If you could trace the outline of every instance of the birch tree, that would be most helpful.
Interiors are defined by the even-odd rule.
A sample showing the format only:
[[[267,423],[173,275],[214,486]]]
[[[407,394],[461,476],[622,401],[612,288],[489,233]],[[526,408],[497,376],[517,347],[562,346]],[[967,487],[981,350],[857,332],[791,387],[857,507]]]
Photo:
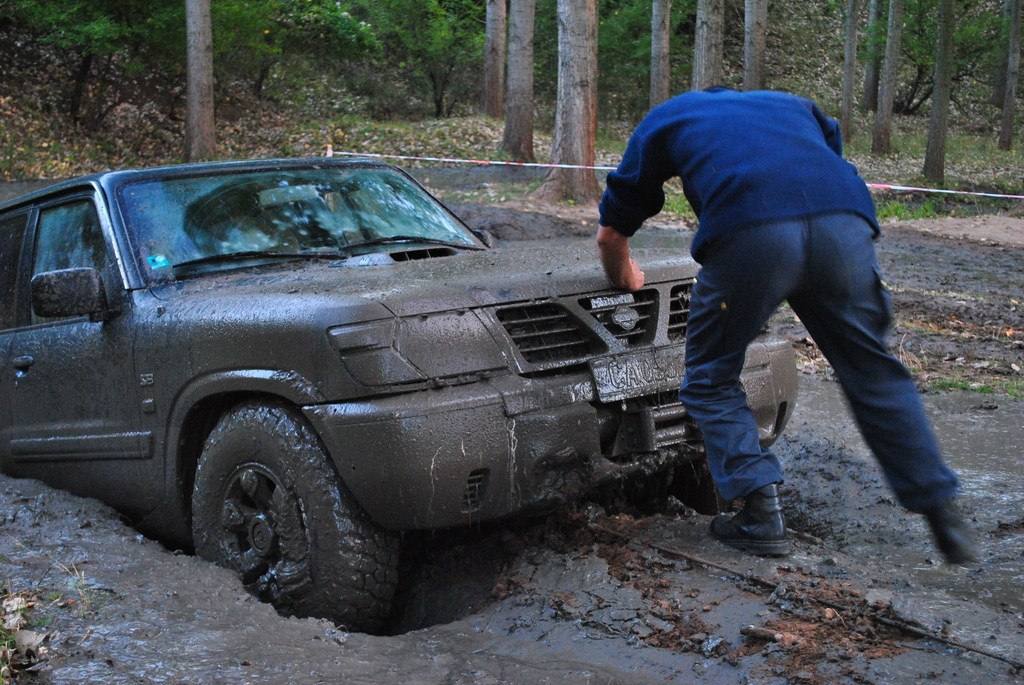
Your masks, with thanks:
[[[760,90],[764,88],[764,57],[766,37],[767,9],[767,0],[745,0],[744,47],[743,54],[744,58],[743,91]]]
[[[482,101],[484,114],[494,118],[501,118],[504,110],[506,27],[506,0],[486,0],[485,42],[484,53],[484,71]]]
[[[944,182],[944,164],[948,125],[948,115],[952,76],[953,48],[955,29],[954,0],[939,0],[938,13],[938,31],[934,75],[934,89],[932,95],[932,107],[923,172],[926,178],[940,184]]]
[[[215,135],[213,79],[213,50],[210,0],[186,0],[187,81],[186,90],[186,100],[185,161],[196,161],[212,158],[216,150]]]
[[[533,45],[536,0],[511,0],[509,10],[508,77],[507,97],[505,104],[505,123],[502,147],[515,161],[534,162],[533,135],[534,114]]]
[[[993,106],[1002,107],[1005,101],[1006,77],[1009,56],[1008,48],[1011,11],[1014,0],[1003,0],[1001,15],[1000,32],[1000,42],[997,48],[998,52],[994,76],[994,83],[990,101]]]
[[[709,87],[721,84],[723,71],[723,32],[724,0],[698,0],[697,9],[693,69],[691,84],[691,90],[703,90]]]
[[[651,57],[650,80],[650,93],[649,104],[652,109],[670,98],[670,22],[671,0],[652,0]]]
[[[856,71],[858,8],[858,0],[847,0],[846,11],[846,23],[843,78],[842,83],[842,101],[840,121],[841,136],[844,141],[849,141],[852,137],[852,121],[855,95],[854,94]]]
[[[558,73],[556,119],[552,150],[552,163],[579,166],[593,166],[595,161],[597,93],[597,0],[558,0]],[[593,169],[570,169],[554,168],[549,171],[535,193],[538,198],[551,201],[573,200],[579,203],[593,203],[599,198],[600,192]]]
[[[876,112],[878,100],[879,82],[879,76],[881,64],[880,47],[881,41],[877,40],[878,25],[880,13],[879,6],[881,0],[870,0],[869,5],[866,33],[867,39],[867,52],[868,56],[865,68],[864,87],[862,107],[865,111]]]
[[[879,98],[875,121],[871,151],[877,155],[888,155],[891,150],[891,127],[896,85],[896,80],[899,63],[899,55],[903,24],[904,0],[890,0],[886,43],[883,62],[882,75],[879,92]]]
[[[1017,91],[1020,62],[1021,38],[1021,0],[1012,0],[1010,11],[1010,20],[1009,43],[1006,77],[1004,100],[1000,134],[998,144],[999,149],[1008,150],[1012,149],[1012,144],[1014,121],[1014,109]]]

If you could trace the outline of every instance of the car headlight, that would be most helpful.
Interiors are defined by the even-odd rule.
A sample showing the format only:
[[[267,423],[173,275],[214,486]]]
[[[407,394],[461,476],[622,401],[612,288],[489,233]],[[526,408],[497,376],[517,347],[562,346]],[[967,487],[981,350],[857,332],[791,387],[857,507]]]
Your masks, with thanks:
[[[339,352],[347,369],[360,382],[373,387],[421,381],[459,382],[460,378],[508,368],[507,361],[482,321],[471,310],[443,312],[333,327],[327,331],[332,344]]]

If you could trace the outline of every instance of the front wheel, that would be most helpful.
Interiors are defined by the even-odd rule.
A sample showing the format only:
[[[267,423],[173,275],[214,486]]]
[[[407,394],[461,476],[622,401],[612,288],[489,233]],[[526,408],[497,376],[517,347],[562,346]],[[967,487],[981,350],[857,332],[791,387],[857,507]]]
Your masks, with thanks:
[[[270,602],[282,613],[331,619],[351,630],[378,631],[389,613],[397,579],[398,537],[377,526],[364,512],[341,481],[319,439],[300,412],[282,403],[246,402],[225,413],[208,438],[198,465],[193,493],[193,538],[198,556],[238,572],[247,590],[262,600]]]

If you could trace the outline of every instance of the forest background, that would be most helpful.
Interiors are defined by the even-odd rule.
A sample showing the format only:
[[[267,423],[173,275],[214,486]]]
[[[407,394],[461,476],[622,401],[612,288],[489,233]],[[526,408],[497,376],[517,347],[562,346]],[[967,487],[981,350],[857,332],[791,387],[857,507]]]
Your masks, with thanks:
[[[484,80],[489,0],[212,0],[211,4],[216,146],[212,158],[226,159],[323,155],[328,150],[418,156],[514,159],[502,141],[502,120],[486,114]],[[186,4],[147,0],[0,0],[0,177],[9,180],[61,178],[104,169],[175,163],[185,159],[187,94]],[[874,120],[864,72],[878,69],[886,47],[887,0],[862,1],[855,7],[857,106],[852,112],[846,152],[870,182],[921,184],[929,115],[933,109],[940,1],[952,7],[954,25],[945,186],[954,188],[1019,194],[1024,178],[1022,156],[1012,143],[1006,151],[997,146],[1004,120],[1007,88],[1018,110],[1020,0],[892,0],[902,4],[902,34],[892,96],[893,140],[888,154],[869,154]],[[825,0],[767,1],[762,80],[764,87],[797,93],[815,100],[829,115],[839,118],[843,110],[844,34],[850,3]],[[631,130],[651,106],[652,0],[583,0],[597,7],[597,164],[615,165]],[[558,106],[559,21],[566,19],[567,0],[536,0],[532,68],[536,160],[549,162]],[[687,91],[694,82],[699,0],[674,0],[668,18],[669,93]],[[724,0],[719,9],[721,25],[720,81],[739,90],[744,87],[744,26],[750,0]],[[1016,66],[1010,58],[1014,16],[1017,20]],[[1009,136],[1019,146],[1020,132],[1011,111]]]

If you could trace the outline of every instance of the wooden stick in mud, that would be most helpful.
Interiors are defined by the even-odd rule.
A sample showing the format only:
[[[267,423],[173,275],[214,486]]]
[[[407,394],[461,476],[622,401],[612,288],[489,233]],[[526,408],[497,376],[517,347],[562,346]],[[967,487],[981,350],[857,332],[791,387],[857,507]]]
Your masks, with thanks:
[[[883,617],[871,612],[870,617],[873,621],[901,630],[906,633],[933,640],[1003,662],[1011,666],[1018,672],[1024,672],[1024,663],[993,653],[983,648],[915,626],[903,621]],[[721,571],[773,591],[781,584],[759,576],[741,572],[674,548],[661,545],[648,541],[638,541],[646,546],[668,555],[681,558],[697,565]],[[862,607],[811,597],[803,597],[821,605],[841,611],[858,612]],[[629,535],[608,529],[596,524],[588,524],[591,530],[629,541],[636,540]]]

